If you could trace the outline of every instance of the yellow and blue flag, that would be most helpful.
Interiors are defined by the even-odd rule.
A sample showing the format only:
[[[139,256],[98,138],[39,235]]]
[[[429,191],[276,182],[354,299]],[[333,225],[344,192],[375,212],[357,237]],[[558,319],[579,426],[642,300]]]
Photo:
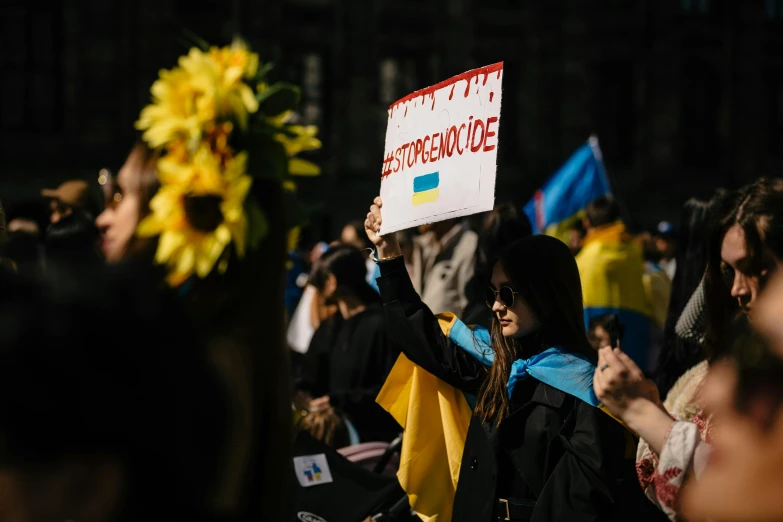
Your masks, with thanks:
[[[583,248],[577,257],[582,284],[586,327],[594,317],[617,314],[624,328],[622,343],[623,350],[644,369],[648,366],[649,332],[648,304],[643,283],[644,259],[637,245],[632,244],[624,223],[618,222],[595,231],[586,237]],[[602,155],[597,138],[592,137],[579,148],[537,192],[524,208],[535,233],[544,233],[568,242],[568,229],[584,216],[584,209],[591,201],[611,193],[611,188],[602,160]]]
[[[415,207],[423,204],[435,202],[439,196],[439,172],[432,173],[416,176],[413,180],[413,189],[412,202]]]
[[[597,138],[591,137],[584,145],[580,147],[536,193],[532,199],[525,205],[524,211],[531,223],[535,234],[545,234],[565,240],[565,234],[569,226],[581,218],[583,211],[589,202],[611,193],[610,185],[602,161],[602,156]]]
[[[587,234],[582,249],[576,257],[581,280],[584,305],[585,321],[588,327],[591,320],[601,316],[616,314],[623,326],[623,335],[620,341],[622,350],[643,369],[648,369],[648,354],[650,340],[648,306],[643,280],[644,264],[643,254],[640,246],[633,242],[624,224],[619,222],[599,227]]]

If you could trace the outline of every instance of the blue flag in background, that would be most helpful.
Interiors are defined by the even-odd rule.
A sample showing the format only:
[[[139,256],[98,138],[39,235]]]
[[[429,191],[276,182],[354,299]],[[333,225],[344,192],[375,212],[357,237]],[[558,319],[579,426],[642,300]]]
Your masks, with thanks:
[[[562,239],[564,225],[576,221],[588,203],[597,198],[612,193],[602,162],[602,157],[597,138],[592,137],[575,152],[542,187],[524,207],[524,211],[531,223],[535,234],[545,233]]]

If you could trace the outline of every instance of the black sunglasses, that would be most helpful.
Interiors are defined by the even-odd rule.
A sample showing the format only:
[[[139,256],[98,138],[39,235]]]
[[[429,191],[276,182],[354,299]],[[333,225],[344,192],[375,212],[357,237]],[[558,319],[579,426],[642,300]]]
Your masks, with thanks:
[[[501,286],[499,290],[496,290],[492,287],[487,287],[485,291],[485,300],[488,307],[492,308],[495,302],[499,297],[501,304],[507,308],[513,307],[515,299],[515,297],[519,292],[514,291],[510,286]]]

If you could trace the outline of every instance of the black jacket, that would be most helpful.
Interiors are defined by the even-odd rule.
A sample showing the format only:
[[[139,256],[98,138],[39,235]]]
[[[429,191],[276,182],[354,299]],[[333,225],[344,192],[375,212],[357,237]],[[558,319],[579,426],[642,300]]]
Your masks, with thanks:
[[[633,459],[626,459],[626,430],[616,421],[600,410],[566,393],[533,379],[529,379],[513,390],[511,414],[497,428],[496,423],[484,423],[474,414],[468,432],[454,505],[453,522],[493,522],[497,499],[510,497],[533,506],[530,520],[541,522],[563,521],[568,522],[638,519],[645,500],[636,480]],[[402,261],[398,258],[381,264],[381,277],[378,281],[385,308],[390,341],[402,350],[410,360],[451,385],[467,393],[477,394],[487,369],[443,335],[437,320],[413,289]]]
[[[376,398],[400,352],[389,345],[384,316],[384,310],[380,303],[372,303],[362,312],[346,320],[338,314],[333,318],[323,322],[313,337],[306,358],[305,380],[315,397],[329,395],[331,404],[346,414],[354,425],[362,442],[379,441],[391,441],[399,435],[401,428],[391,415],[375,402]]]

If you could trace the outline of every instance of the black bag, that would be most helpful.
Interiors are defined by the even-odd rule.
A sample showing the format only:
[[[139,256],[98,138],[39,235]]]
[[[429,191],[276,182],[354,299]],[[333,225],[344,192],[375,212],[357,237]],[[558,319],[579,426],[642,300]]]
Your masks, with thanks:
[[[350,461],[305,431],[300,431],[294,442],[292,456],[289,466],[289,491],[286,499],[285,520],[292,522],[361,522],[366,518],[389,508],[405,496],[396,478],[373,473],[360,465]],[[318,468],[301,471],[305,481],[314,481],[314,485],[307,487],[301,485],[294,462],[294,458],[324,454],[333,482],[318,484],[313,473],[321,474],[327,471]]]

